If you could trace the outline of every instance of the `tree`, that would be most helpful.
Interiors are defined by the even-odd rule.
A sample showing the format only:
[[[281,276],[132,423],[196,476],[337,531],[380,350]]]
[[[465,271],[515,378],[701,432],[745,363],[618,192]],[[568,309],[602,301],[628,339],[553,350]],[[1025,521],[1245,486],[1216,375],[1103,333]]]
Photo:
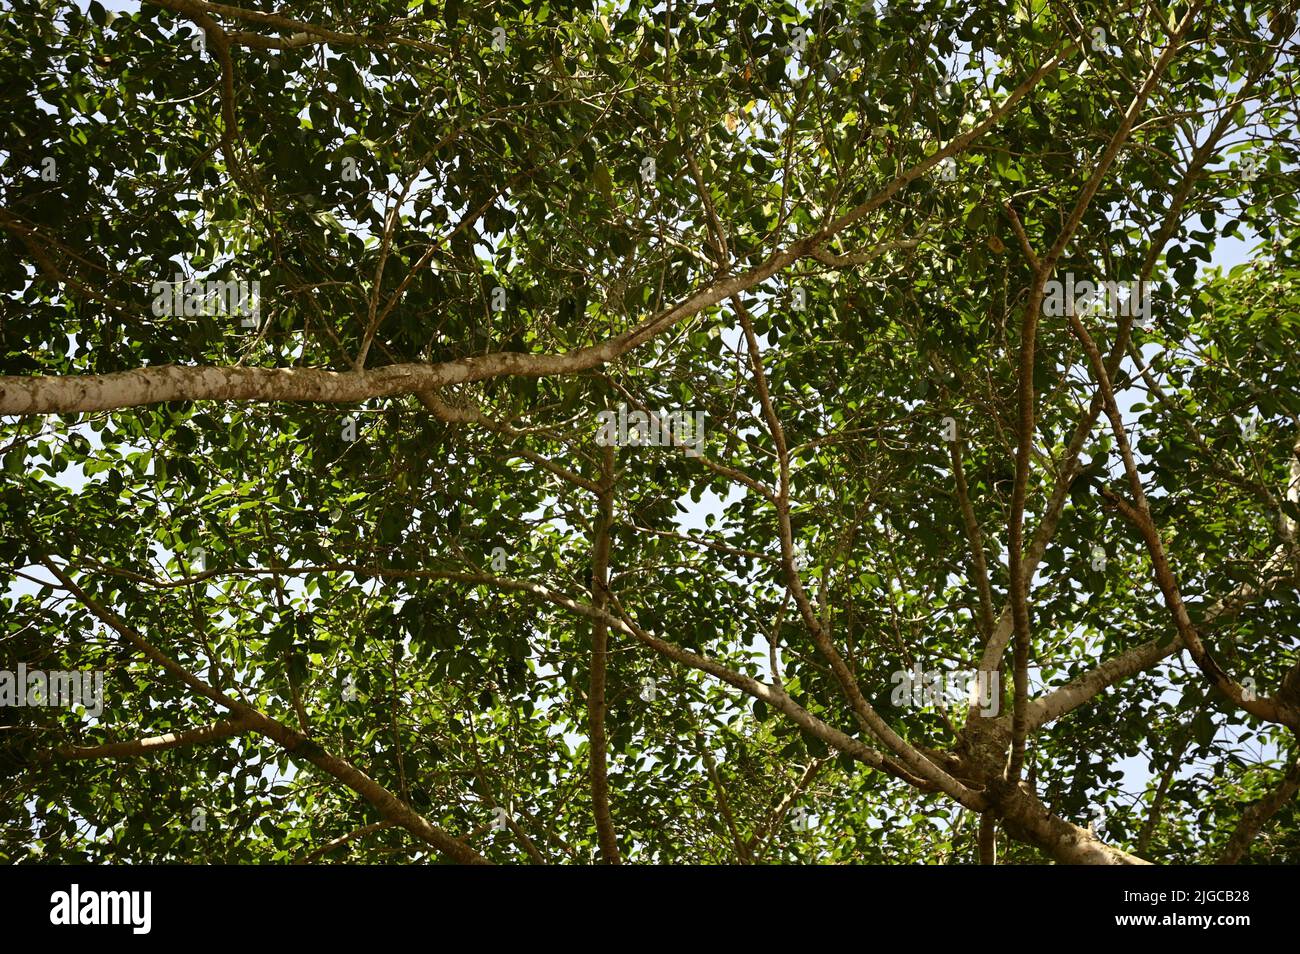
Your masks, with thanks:
[[[1294,5],[1241,3],[787,4],[738,0],[693,4],[403,3],[238,5],[154,0],[135,12],[18,0],[0,13],[4,73],[0,565],[4,568],[0,799],[8,815],[0,855],[12,860],[943,861],[1103,863],[1298,860],[1300,388]],[[1244,265],[1204,269],[1232,237],[1255,249]]]

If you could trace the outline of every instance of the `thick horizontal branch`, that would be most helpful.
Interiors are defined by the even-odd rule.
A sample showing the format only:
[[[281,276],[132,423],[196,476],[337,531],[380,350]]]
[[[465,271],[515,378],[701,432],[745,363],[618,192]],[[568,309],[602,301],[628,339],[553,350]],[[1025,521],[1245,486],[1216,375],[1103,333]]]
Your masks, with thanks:
[[[99,375],[0,377],[0,414],[83,413],[168,402],[210,400],[277,402],[291,401],[350,404],[376,398],[425,392],[449,385],[507,376],[534,377],[579,373],[613,361],[679,321],[769,277],[805,252],[801,243],[745,274],[718,281],[625,333],[595,345],[560,354],[532,354],[505,352],[463,358],[437,364],[400,363],[371,370],[340,372],[310,368],[203,367],[167,365]]]
[[[292,34],[288,39],[277,39],[242,31],[226,32],[230,41],[245,45],[264,48],[290,48],[321,43],[327,43],[337,46],[365,46],[393,44],[409,46],[429,52],[447,53],[444,47],[402,36],[383,34],[371,37],[339,32],[328,27],[275,14],[204,0],[149,0],[155,5],[195,20],[205,16],[256,24]]]
[[[595,345],[560,354],[530,354],[506,352],[463,358],[438,364],[397,364],[370,371],[335,372],[308,368],[277,369],[159,366],[100,375],[44,377],[0,377],[0,414],[83,413],[175,401],[226,400],[230,401],[355,403],[370,399],[423,392],[448,385],[507,376],[539,377],[578,373],[614,360],[702,310],[761,284],[882,205],[944,158],[967,149],[1015,107],[1073,48],[1072,44],[1040,66],[1018,86],[980,123],[953,139],[934,154],[900,173],[871,197],[818,232],[795,241],[743,274],[723,277],[622,334]],[[235,15],[240,9],[192,0],[169,0],[167,6],[191,16]],[[259,14],[262,22],[275,15]]]
[[[812,257],[821,263],[835,267],[849,267],[869,262],[886,253],[894,250],[915,248],[919,243],[919,239],[907,239],[883,244],[868,249],[840,254],[836,254],[822,248],[813,248]]]
[[[195,744],[224,739],[253,730],[253,722],[242,717],[186,731],[169,733],[158,736],[91,746],[60,745],[50,753],[54,757],[66,760],[79,760],[103,758],[127,758],[149,755],[180,746]]]

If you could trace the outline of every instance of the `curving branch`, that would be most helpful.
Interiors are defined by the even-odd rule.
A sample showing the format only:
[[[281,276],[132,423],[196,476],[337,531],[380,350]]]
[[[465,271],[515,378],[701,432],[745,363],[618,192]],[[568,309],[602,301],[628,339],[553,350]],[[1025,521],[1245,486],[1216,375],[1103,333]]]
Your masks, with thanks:
[[[310,864],[332,851],[355,839],[360,838],[377,831],[392,827],[393,823],[389,821],[384,821],[369,824],[338,837],[293,862],[298,865]]]
[[[1257,834],[1278,811],[1300,791],[1300,761],[1296,761],[1291,766],[1277,787],[1247,807],[1217,862],[1219,864],[1237,864],[1246,853]]]
[[[328,403],[356,403],[370,399],[430,391],[446,385],[508,376],[541,377],[582,372],[613,361],[694,315],[766,281],[800,259],[811,256],[815,248],[881,206],[942,159],[966,149],[1004,117],[1075,48],[1071,43],[1021,82],[988,117],[926,159],[899,174],[874,195],[817,233],[800,238],[741,275],[722,277],[616,337],[591,346],[559,354],[492,353],[435,364],[397,364],[374,370],[335,372],[320,369],[159,366],[98,375],[0,377],[0,414],[81,413],[177,401],[223,400],[242,401],[304,401]],[[191,4],[198,13],[208,14],[208,7],[230,9],[193,0],[170,0],[178,6]]]
[[[1064,685],[1031,702],[1028,711],[1030,729],[1041,728],[1093,699],[1108,687],[1147,669],[1183,648],[1182,636],[1175,632],[1166,637],[1155,639],[1131,648],[1109,659]],[[1227,596],[1208,607],[1203,614],[1202,627],[1207,627],[1234,614],[1250,602],[1271,591],[1276,585],[1293,579],[1289,564],[1289,553],[1285,547],[1278,547],[1266,565],[1258,583],[1242,583]]]
[[[201,696],[233,712],[253,730],[277,743],[290,754],[303,758],[322,769],[371,802],[385,819],[399,825],[433,846],[455,861],[464,864],[487,864],[487,860],[463,842],[430,822],[352,764],[328,752],[310,737],[274,719],[252,706],[234,699],[208,684],[150,643],[144,636],[83,589],[60,567],[47,557],[42,563],[68,591],[97,618],[115,631],[151,661]]]
[[[449,52],[443,47],[428,42],[389,33],[371,37],[337,31],[324,26],[276,14],[202,0],[147,0],[154,5],[183,15],[192,20],[217,17],[268,27],[291,35],[286,38],[274,38],[246,31],[231,31],[227,33],[231,42],[262,49],[288,49],[326,43],[336,46],[381,46],[389,44],[407,46],[424,52],[445,55]]]
[[[88,746],[62,745],[44,754],[44,758],[56,758],[64,760],[84,760],[104,758],[127,758],[147,756],[181,746],[199,744],[228,738],[248,732],[254,728],[253,723],[244,716],[229,720],[194,729],[131,740]]]

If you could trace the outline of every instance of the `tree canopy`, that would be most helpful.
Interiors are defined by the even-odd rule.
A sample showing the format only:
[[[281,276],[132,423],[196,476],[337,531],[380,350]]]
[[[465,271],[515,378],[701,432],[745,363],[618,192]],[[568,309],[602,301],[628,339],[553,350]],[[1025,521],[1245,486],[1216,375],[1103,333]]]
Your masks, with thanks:
[[[899,862],[1300,862],[1300,353],[1296,16],[1293,2],[679,2],[151,2],[121,5],[11,0],[0,14],[0,779],[0,858],[10,861]]]

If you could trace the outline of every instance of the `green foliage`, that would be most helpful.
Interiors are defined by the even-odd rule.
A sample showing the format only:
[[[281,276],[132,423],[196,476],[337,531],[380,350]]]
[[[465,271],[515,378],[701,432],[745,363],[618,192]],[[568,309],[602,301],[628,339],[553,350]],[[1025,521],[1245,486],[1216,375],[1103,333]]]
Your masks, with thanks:
[[[355,38],[326,43],[272,23],[217,17],[222,26],[275,41],[232,45],[233,118],[225,113],[219,46],[163,3],[127,15],[43,0],[12,0],[0,14],[0,369],[6,377],[97,375],[159,365],[350,370],[374,331],[365,364],[436,363],[492,353],[556,354],[602,343],[836,220],[978,122],[1073,36],[1085,44],[955,160],[951,182],[931,169],[823,244],[832,256],[903,243],[852,268],[805,256],[743,294],[790,459],[791,525],[807,592],[870,704],[914,747],[953,750],[965,713],[895,705],[892,673],[977,667],[981,650],[979,590],[943,423],[955,420],[996,614],[1007,599],[1006,536],[1015,470],[1018,327],[1033,273],[1003,206],[1013,207],[1040,256],[1052,243],[1166,37],[1163,12],[1114,3],[800,4],[735,0],[691,4],[401,3],[257,5]],[[785,691],[815,717],[873,748],[787,589],[779,508],[745,481],[778,487],[777,456],[732,300],[722,300],[593,370],[545,377],[503,375],[439,392],[443,405],[480,410],[494,426],[445,420],[415,396],[378,396],[362,405],[185,401],[0,424],[0,667],[105,672],[104,713],[95,721],[61,708],[0,708],[0,860],[290,862],[381,818],[370,801],[265,737],[247,733],[128,760],[48,758],[53,750],[183,732],[230,716],[150,661],[41,568],[45,559],[192,674],[308,735],[494,862],[596,859],[588,727],[593,621],[517,582],[590,606],[598,503],[587,482],[602,481],[597,413],[618,406],[705,412],[705,461],[668,447],[619,447],[609,565],[615,616],[746,676],[770,682],[769,639]],[[1287,52],[1273,65],[1258,3],[1204,7],[1056,268],[1126,282],[1152,264],[1153,312],[1137,328],[1118,383],[1146,492],[1193,619],[1260,575],[1300,518],[1293,494],[1300,388],[1294,17],[1279,27]],[[606,687],[610,810],[626,861],[972,862],[979,820],[949,799],[866,768],[766,703],[612,630]],[[1276,787],[1295,740],[1221,699],[1181,652],[1121,682],[1030,736],[1030,772],[1048,809],[1082,827],[1104,805],[1106,841],[1163,862],[1213,861],[1252,802]],[[1142,539],[1103,496],[1126,491],[1119,451],[1100,418],[1033,584],[1033,696],[1174,629]],[[1045,511],[1066,446],[1096,387],[1066,318],[1044,318],[1038,328],[1036,457],[1029,478],[1029,532]],[[1300,593],[1294,575],[1206,625],[1204,640],[1227,670],[1272,694],[1296,664]],[[154,315],[152,286],[175,275],[261,283],[257,328],[226,315]],[[377,862],[438,857],[406,829],[369,831],[323,857]],[[1191,154],[1224,109],[1236,116],[1161,246],[1156,238]],[[1293,801],[1272,818],[1247,860],[1300,861],[1300,817]],[[1204,269],[1239,236],[1254,258],[1228,271]],[[1002,861],[1043,861],[1040,847],[1007,841]],[[1115,342],[1115,320],[1085,319],[1103,352]],[[492,826],[499,805],[523,834]],[[1080,27],[1105,26],[1103,51]],[[725,264],[709,225],[725,230]],[[795,804],[816,823],[791,825]]]

